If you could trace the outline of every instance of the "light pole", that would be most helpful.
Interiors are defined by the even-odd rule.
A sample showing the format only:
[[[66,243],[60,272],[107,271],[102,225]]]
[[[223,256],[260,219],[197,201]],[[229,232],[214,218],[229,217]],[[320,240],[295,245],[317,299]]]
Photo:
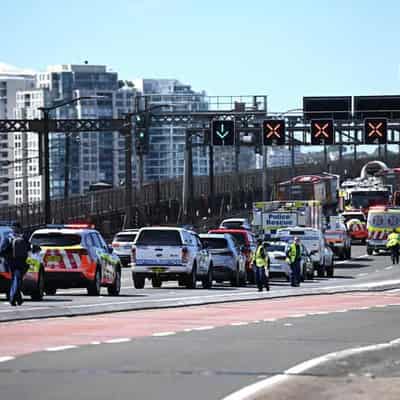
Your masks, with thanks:
[[[49,115],[52,110],[71,104],[75,103],[81,100],[88,99],[97,99],[101,96],[82,96],[73,99],[56,104],[52,106],[46,107],[38,107],[38,110],[41,111],[43,116],[42,120],[42,124],[39,141],[41,139],[42,147],[43,172],[44,188],[44,208],[45,224],[51,223],[51,208],[50,185],[50,170],[49,149],[49,145],[50,119]]]

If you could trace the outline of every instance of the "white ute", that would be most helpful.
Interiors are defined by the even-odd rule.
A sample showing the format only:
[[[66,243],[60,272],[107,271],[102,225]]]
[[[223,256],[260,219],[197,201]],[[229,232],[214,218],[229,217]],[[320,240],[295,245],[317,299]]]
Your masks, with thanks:
[[[153,287],[161,287],[163,281],[178,280],[179,284],[191,289],[196,287],[197,280],[201,280],[203,288],[210,288],[212,285],[212,264],[211,257],[208,250],[203,246],[198,235],[194,232],[183,228],[169,227],[147,227],[139,230],[136,240],[132,248],[132,276],[135,288],[140,289],[144,287],[146,278],[151,279]]]

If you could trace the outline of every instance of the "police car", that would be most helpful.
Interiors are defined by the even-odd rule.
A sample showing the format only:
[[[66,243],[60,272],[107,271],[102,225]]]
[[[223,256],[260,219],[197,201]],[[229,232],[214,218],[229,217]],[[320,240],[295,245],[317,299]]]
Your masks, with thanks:
[[[28,269],[22,281],[22,291],[24,295],[30,295],[33,300],[42,300],[44,293],[44,267],[40,260],[39,249],[34,246],[32,251],[29,252],[27,260],[27,265]],[[0,293],[6,293],[8,298],[11,282],[11,272],[4,257],[0,256]],[[11,226],[0,226],[0,249],[2,249],[5,241],[14,235],[14,232]]]
[[[58,288],[87,288],[88,294],[95,296],[100,294],[101,287],[107,287],[109,295],[118,295],[121,287],[121,263],[119,258],[111,251],[98,231],[92,226],[84,224],[72,224],[68,225],[51,225],[33,232],[30,241],[33,246],[40,246],[41,261],[44,267],[45,277],[45,288],[46,294],[55,294]]]

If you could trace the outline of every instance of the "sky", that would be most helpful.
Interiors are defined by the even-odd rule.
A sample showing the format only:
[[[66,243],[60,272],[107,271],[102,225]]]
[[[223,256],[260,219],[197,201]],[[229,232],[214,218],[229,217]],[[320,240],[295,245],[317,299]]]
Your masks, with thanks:
[[[204,90],[210,95],[268,95],[269,111],[280,112],[301,107],[303,96],[399,94],[400,84],[400,2],[396,0],[274,0],[250,0],[244,1],[224,0],[0,0],[1,26],[0,62],[43,72],[49,64],[81,64],[86,60],[91,64],[105,64],[118,73],[120,79],[151,78],[173,78],[192,85],[195,90]]]

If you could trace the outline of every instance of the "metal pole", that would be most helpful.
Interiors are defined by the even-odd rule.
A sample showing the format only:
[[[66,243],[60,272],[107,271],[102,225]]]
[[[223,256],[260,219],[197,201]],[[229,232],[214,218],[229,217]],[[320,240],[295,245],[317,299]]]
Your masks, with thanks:
[[[64,166],[64,199],[67,199],[69,196],[69,185],[70,165],[70,135],[67,131],[67,133],[65,133],[65,145]]]
[[[210,137],[209,150],[209,187],[210,201],[210,205],[211,213],[213,213],[214,201],[215,196],[214,185],[214,151],[213,146],[211,142],[211,138]]]
[[[194,210],[193,201],[194,203],[194,189],[193,168],[193,154],[192,139],[192,135],[190,135],[189,138],[188,145],[189,143],[188,156],[188,180],[189,194],[188,201],[189,199],[188,208],[188,216],[191,220],[193,216],[193,214],[192,210]]]
[[[51,209],[50,186],[50,165],[49,154],[49,110],[43,110],[43,124],[42,128],[43,154],[43,161],[44,193],[44,214],[45,224],[51,224]]]
[[[120,131],[125,137],[125,228],[129,228],[132,223],[132,137],[131,128],[127,128]]]
[[[328,161],[327,146],[328,145],[324,144],[324,168],[326,172],[327,169]]]
[[[189,192],[189,174],[190,176],[189,167],[189,161],[190,157],[189,152],[189,133],[187,130],[185,133],[185,139],[184,162],[184,170],[182,190],[182,201],[183,219],[185,223],[187,220],[188,212],[188,208],[189,200],[188,202]]]
[[[262,179],[262,196],[264,201],[267,201],[268,192],[267,189],[267,168],[268,162],[267,158],[268,152],[268,147],[264,146],[263,147],[263,160]]]

